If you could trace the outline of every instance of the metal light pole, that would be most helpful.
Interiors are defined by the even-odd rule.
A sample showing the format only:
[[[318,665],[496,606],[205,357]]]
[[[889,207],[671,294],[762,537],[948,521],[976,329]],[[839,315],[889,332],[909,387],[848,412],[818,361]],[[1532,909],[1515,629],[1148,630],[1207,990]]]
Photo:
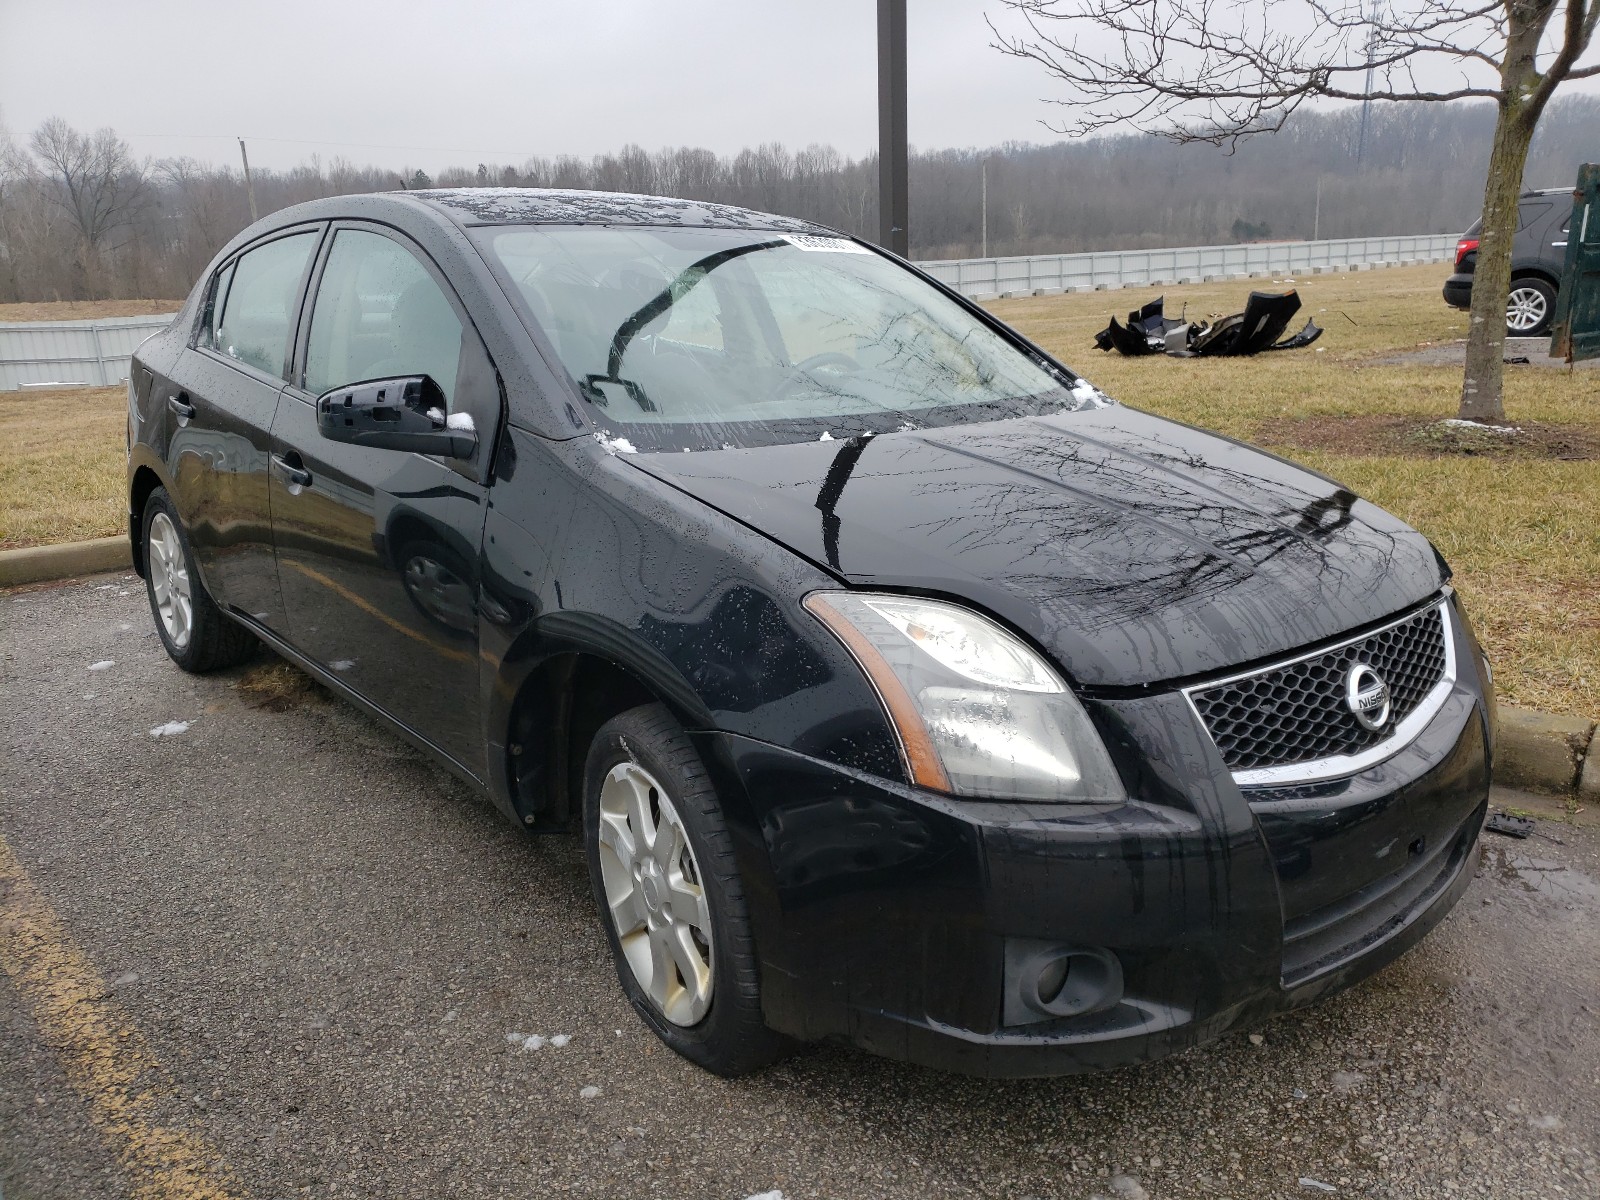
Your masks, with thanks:
[[[252,223],[258,220],[257,204],[253,186],[253,180],[250,168],[244,139],[240,137],[239,141],[245,181],[246,183]]]
[[[880,245],[903,257],[909,257],[908,210],[908,170],[906,62],[906,0],[878,0],[878,91],[879,129]]]

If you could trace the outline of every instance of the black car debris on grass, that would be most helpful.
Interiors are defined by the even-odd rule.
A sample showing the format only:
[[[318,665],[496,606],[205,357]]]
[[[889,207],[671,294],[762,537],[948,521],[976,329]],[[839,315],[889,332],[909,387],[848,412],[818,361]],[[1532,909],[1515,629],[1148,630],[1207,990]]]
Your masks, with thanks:
[[[1242,312],[1202,323],[1164,315],[1164,295],[1129,313],[1126,327],[1112,317],[1107,327],[1095,335],[1095,346],[1104,352],[1114,349],[1126,356],[1165,354],[1175,357],[1218,357],[1251,356],[1266,351],[1299,349],[1314,343],[1324,331],[1310,319],[1299,333],[1287,338],[1282,338],[1290,320],[1302,304],[1294,290],[1282,293],[1252,291]]]
[[[430,753],[522,826],[584,837],[598,912],[632,1006],[669,1046],[715,1072],[751,1071],[803,1041],[830,1038],[937,1067],[1005,1077],[1097,1069],[1174,1052],[1348,986],[1412,946],[1461,896],[1485,809],[1494,725],[1487,667],[1438,554],[1423,536],[1331,480],[1230,440],[1122,407],[984,311],[877,248],[806,222],[709,204],[601,194],[489,189],[327,198],[281,211],[243,231],[210,264],[172,325],[132,361],[128,423],[129,532],[161,639],[178,666],[197,672],[241,661],[263,642]]]

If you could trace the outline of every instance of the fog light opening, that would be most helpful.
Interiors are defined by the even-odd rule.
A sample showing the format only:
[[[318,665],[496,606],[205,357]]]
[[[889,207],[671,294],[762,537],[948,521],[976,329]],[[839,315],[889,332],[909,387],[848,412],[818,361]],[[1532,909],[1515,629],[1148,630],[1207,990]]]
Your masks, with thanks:
[[[1115,1007],[1123,998],[1123,975],[1119,959],[1108,950],[1013,940],[1008,947],[1008,985],[1003,1018],[1007,1025],[1025,1024],[1053,1018],[1087,1015]]]

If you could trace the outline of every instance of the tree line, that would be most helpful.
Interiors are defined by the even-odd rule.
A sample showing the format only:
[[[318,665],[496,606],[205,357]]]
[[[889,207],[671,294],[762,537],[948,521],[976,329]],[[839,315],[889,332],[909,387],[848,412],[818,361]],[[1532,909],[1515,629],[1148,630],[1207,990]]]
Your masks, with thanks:
[[[1411,103],[1373,107],[1363,139],[1359,109],[1297,113],[1277,135],[1227,149],[1118,134],[1042,145],[1014,141],[994,148],[913,151],[910,162],[912,255],[918,259],[977,257],[985,242],[983,193],[987,182],[987,247],[992,256],[1268,240],[1460,231],[1477,217],[1482,198],[1495,105]],[[24,139],[0,133],[0,301],[183,296],[217,250],[251,221],[251,203],[240,168],[183,158],[140,161],[111,128],[84,133],[53,117]],[[644,149],[634,145],[591,157],[536,157],[515,165],[492,163],[395,171],[315,158],[291,170],[253,170],[254,201],[261,215],[321,196],[405,188],[503,185],[627,191],[721,201],[800,217],[871,238],[877,230],[877,157],[852,158],[821,144],[793,151],[773,142],[723,157],[701,148]],[[1580,162],[1600,159],[1600,96],[1575,96],[1552,103],[1540,126],[1523,180],[1530,187],[1570,185]]]

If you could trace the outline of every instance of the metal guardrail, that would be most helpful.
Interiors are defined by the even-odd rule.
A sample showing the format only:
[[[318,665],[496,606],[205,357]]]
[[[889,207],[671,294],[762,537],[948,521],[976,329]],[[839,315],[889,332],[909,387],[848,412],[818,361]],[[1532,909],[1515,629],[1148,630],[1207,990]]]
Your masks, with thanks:
[[[970,298],[984,299],[1004,296],[1210,281],[1411,263],[1451,261],[1457,235],[1421,235],[1095,252],[1075,254],[920,262],[921,269]]]
[[[80,321],[0,323],[0,392],[46,386],[111,386],[127,379],[130,355],[147,337],[167,327],[175,314]]]
[[[925,261],[917,265],[969,297],[982,298],[1279,275],[1419,262],[1450,261],[1455,249],[1456,235],[1423,235],[1313,241],[1260,243],[1001,258]],[[0,324],[0,391],[46,386],[108,386],[127,379],[129,356],[145,338],[167,326],[174,314],[84,321]]]

